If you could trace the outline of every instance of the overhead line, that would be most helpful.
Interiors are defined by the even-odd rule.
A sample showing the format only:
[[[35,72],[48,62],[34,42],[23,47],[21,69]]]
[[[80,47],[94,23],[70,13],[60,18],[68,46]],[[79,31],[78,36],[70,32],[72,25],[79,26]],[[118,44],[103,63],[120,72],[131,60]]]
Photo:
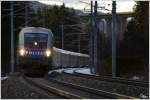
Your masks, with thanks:
[[[15,14],[16,13],[30,6],[30,5],[27,6],[21,9],[19,9],[15,11],[14,12],[14,16]],[[10,16],[10,14],[6,14],[8,15],[3,15],[2,17]],[[13,9],[9,9],[10,11]],[[7,10],[8,10],[8,9],[7,9]]]

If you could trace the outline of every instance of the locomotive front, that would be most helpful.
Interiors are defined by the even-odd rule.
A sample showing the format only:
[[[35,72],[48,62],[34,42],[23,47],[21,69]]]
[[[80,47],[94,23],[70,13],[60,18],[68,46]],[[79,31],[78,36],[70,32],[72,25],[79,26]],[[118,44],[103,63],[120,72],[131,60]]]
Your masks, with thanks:
[[[18,57],[18,63],[21,67],[26,73],[30,73],[43,74],[50,69],[52,61],[52,52],[53,40],[53,36],[51,31],[47,29],[38,27],[29,27],[22,29],[22,30],[19,35],[19,40]]]

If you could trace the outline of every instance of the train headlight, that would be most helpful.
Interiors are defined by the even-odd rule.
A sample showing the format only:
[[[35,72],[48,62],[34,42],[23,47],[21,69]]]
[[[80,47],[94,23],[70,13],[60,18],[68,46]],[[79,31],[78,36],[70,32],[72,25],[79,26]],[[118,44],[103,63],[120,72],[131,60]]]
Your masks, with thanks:
[[[25,54],[25,50],[24,49],[20,49],[19,53],[20,53],[21,56],[24,56]]]
[[[37,46],[39,44],[36,42],[34,42],[34,45]]]
[[[50,50],[46,50],[46,55],[48,58],[51,54],[51,51]]]

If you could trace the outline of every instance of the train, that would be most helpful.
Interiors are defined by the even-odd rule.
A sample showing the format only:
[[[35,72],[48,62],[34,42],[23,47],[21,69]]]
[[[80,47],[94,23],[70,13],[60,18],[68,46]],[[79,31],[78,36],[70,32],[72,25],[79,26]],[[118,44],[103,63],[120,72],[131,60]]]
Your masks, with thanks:
[[[70,68],[77,67],[88,67],[89,65],[89,55],[75,52],[65,50],[54,47],[53,48],[53,53],[52,64],[56,69],[61,67],[65,68],[70,67]]]
[[[46,72],[48,70],[52,68],[50,66],[52,62],[52,58],[53,40],[53,34],[51,30],[45,28],[39,27],[26,27],[22,29],[19,34],[18,46],[17,55],[17,64],[20,70],[23,70],[24,73],[29,73],[33,74],[35,73],[42,74]]]
[[[46,74],[49,70],[57,68],[68,67],[77,67],[88,66],[89,64],[89,56],[86,54],[77,53],[65,50],[59,49],[53,46],[54,40],[53,34],[51,30],[49,29],[44,28],[40,27],[26,27],[22,29],[19,34],[18,46],[17,53],[17,65],[20,71],[21,71],[25,74],[38,74],[42,75]]]

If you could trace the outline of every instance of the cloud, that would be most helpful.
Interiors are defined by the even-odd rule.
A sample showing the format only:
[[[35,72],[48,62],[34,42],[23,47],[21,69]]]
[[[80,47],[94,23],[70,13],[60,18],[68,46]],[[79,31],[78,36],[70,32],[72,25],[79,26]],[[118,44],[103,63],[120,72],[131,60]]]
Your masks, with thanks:
[[[74,3],[79,2],[79,0],[63,0],[64,3]]]
[[[45,4],[54,5],[62,5],[64,3],[61,1],[55,0],[57,1],[50,0],[48,1],[44,0],[40,1],[42,0],[38,1]]]
[[[67,7],[71,7],[71,8],[83,10],[86,6],[86,9],[90,9],[90,2],[91,0],[50,0],[48,1],[44,0],[42,1],[40,0],[40,2],[52,5],[62,5],[63,3],[64,2]],[[129,12],[133,11],[133,6],[135,5],[135,1],[131,0],[126,0],[128,1],[123,0],[119,0],[115,2],[117,3],[116,4],[117,12]],[[105,6],[106,8],[111,10],[112,8],[112,0],[106,0],[108,1],[104,0],[97,0],[98,1],[98,6]],[[99,10],[103,12],[107,12],[109,11]],[[85,2],[89,3],[89,5],[85,3],[82,3]],[[97,1],[95,0],[93,0],[95,1]],[[79,1],[83,1],[81,2]]]
[[[117,2],[117,12],[121,12],[124,11],[128,12],[129,11],[133,11],[133,8],[135,4],[135,1],[130,1],[132,0],[128,1],[130,0],[126,1],[121,1],[121,0]]]

